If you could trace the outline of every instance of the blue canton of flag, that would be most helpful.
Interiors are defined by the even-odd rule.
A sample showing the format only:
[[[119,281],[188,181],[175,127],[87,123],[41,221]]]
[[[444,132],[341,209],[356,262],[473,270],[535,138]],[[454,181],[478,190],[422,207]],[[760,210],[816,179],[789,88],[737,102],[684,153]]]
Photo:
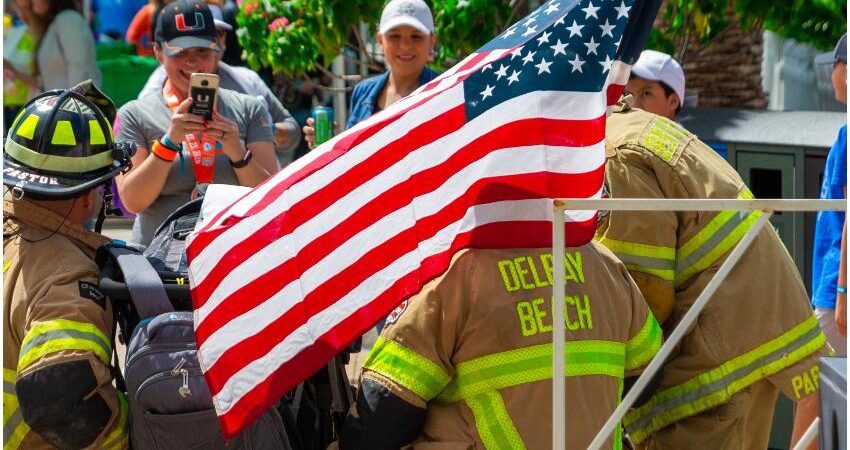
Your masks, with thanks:
[[[602,90],[616,55],[620,40],[628,20],[632,1],[618,0],[614,1],[594,0],[580,1],[550,0],[524,19],[518,22],[484,46],[480,52],[515,48],[512,52],[498,60],[488,64],[465,80],[465,92],[467,120],[471,120],[492,107],[512,98],[537,90],[553,90],[591,92]]]

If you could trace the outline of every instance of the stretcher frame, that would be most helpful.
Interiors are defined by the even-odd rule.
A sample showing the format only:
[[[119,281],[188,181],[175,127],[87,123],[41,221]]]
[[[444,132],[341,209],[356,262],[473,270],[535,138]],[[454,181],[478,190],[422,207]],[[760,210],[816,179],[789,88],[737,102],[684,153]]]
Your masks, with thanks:
[[[588,448],[594,450],[601,449],[604,443],[621,421],[628,410],[681,339],[728,274],[775,211],[807,212],[822,211],[847,211],[847,200],[777,199],[610,199],[553,199],[553,280],[563,280],[565,276],[565,211],[570,210],[648,211],[760,211],[764,212],[742,238],[721,265],[717,273],[710,281],[655,356],[592,441]],[[553,450],[566,450],[565,421],[566,417],[565,394],[565,330],[563,301],[553,301],[553,417]],[[553,283],[553,299],[563,299],[565,295],[565,283]]]

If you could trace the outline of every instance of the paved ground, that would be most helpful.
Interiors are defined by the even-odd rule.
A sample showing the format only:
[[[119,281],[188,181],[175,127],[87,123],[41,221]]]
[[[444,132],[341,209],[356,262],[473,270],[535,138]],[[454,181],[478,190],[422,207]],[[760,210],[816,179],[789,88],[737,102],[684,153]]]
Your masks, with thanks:
[[[359,381],[359,377],[360,369],[365,361],[366,356],[377,338],[377,334],[374,329],[363,335],[362,349],[361,352],[352,355],[349,363],[346,367],[346,370],[352,383]],[[110,218],[104,224],[102,233],[111,238],[125,241],[129,241],[132,225],[132,220]],[[125,350],[120,343],[116,343],[118,352],[121,362],[122,369]]]
[[[132,225],[132,221],[130,220],[118,218],[108,218],[104,223],[102,233],[107,236],[113,239],[117,239],[125,241],[128,241],[130,237]]]

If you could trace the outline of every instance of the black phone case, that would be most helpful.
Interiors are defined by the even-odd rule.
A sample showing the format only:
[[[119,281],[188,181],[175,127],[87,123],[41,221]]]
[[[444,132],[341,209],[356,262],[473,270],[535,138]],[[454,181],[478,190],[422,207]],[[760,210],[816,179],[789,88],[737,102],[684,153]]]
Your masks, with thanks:
[[[193,99],[188,111],[189,113],[204,117],[207,120],[211,120],[214,106],[214,102],[216,94],[216,89],[212,88],[199,87],[195,86],[190,86],[190,97]]]

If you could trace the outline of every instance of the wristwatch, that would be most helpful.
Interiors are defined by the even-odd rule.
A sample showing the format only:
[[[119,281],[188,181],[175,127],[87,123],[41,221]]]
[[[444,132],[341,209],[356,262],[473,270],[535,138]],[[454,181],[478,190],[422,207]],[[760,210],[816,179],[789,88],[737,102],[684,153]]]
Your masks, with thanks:
[[[235,161],[229,160],[230,164],[233,168],[242,168],[248,165],[252,158],[252,154],[250,150],[247,150],[242,159],[238,161]]]

